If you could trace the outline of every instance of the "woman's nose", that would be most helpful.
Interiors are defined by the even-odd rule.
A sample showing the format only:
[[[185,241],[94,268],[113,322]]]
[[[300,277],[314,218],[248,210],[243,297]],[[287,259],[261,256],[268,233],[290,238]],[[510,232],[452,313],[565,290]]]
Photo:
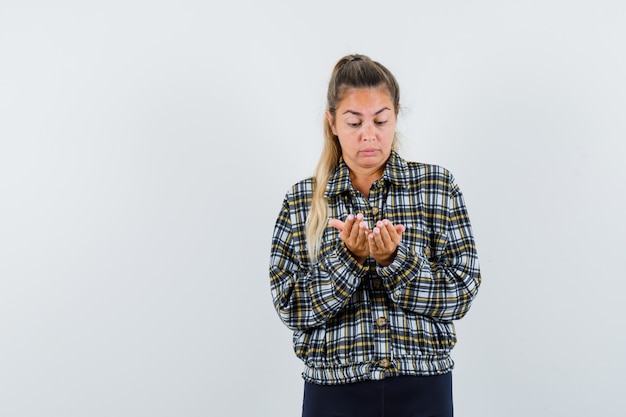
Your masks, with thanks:
[[[375,137],[375,130],[373,125],[369,124],[365,124],[363,130],[362,139],[365,140],[373,140]]]

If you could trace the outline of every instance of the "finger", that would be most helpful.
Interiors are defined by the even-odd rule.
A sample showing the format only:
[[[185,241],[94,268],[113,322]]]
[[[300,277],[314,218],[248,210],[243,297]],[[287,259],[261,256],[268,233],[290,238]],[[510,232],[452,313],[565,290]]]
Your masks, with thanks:
[[[381,221],[381,222],[389,234],[392,242],[397,245],[400,242],[402,233],[404,232],[405,228],[402,224],[397,225],[393,225],[391,221],[385,219]]]
[[[368,244],[370,253],[374,256],[379,254],[383,252],[383,244],[380,237],[380,231],[376,226],[368,236]]]
[[[350,229],[352,226],[355,220],[355,216],[351,214],[349,214],[346,219],[344,228]]]
[[[367,228],[367,225],[364,219],[364,215],[361,213],[357,213],[355,217],[354,215],[354,222],[359,225],[362,224]]]
[[[350,221],[350,223],[346,222],[346,228],[348,229],[350,237],[355,239],[358,235],[359,230],[361,221],[358,217],[359,216],[349,215]]]
[[[340,235],[342,240],[351,252],[356,256],[366,258],[369,253],[366,237],[367,233],[367,227],[364,221],[363,222],[364,217],[361,213],[356,215],[348,215],[350,221],[346,220],[343,233],[342,231]]]
[[[362,222],[358,224],[359,228],[357,238],[357,244],[361,246],[363,246],[367,245],[367,240],[369,232],[365,223],[363,222]]]
[[[388,234],[392,237],[393,237],[398,233],[397,231],[397,227],[392,224],[392,222],[387,219],[383,219],[383,220],[378,222],[377,225],[378,226],[387,230]]]
[[[336,229],[341,232],[342,231],[343,231],[345,223],[337,219],[330,219],[328,223],[329,225],[330,226]]]
[[[348,215],[343,225],[343,227],[340,234],[341,239],[345,242],[348,242],[350,238],[352,227],[353,229],[354,221],[354,216],[350,214],[351,215]]]
[[[382,227],[375,228],[374,240],[379,250],[383,250],[391,245],[392,245],[392,241],[385,224],[381,224]]]
[[[392,226],[393,232],[393,236],[392,240],[393,240],[395,246],[399,245],[402,239],[402,234],[405,230],[406,229],[404,225],[400,224],[398,225]]]
[[[367,226],[364,220],[364,217],[362,213],[358,213],[357,215],[349,215],[349,218],[352,220],[350,224],[346,224],[346,227],[349,227],[351,232],[351,236],[356,237],[360,236],[359,235],[363,229],[367,230]]]

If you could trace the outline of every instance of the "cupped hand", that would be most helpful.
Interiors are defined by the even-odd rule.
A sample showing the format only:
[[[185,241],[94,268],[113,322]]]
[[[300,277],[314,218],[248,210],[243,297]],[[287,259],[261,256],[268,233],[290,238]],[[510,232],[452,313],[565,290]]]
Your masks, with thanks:
[[[393,225],[389,220],[385,219],[377,222],[375,227],[368,235],[368,242],[369,254],[382,266],[388,266],[394,259],[405,228],[402,224]]]
[[[364,263],[369,253],[370,244],[368,242],[369,231],[365,222],[363,214],[359,213],[356,216],[352,214],[348,215],[345,222],[337,219],[329,219],[329,225],[340,231],[340,237],[348,249],[359,263]]]

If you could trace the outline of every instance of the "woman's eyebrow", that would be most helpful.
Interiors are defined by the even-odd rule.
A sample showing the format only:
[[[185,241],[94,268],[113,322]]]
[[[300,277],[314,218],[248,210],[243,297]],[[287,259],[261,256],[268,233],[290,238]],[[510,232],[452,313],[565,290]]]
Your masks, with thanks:
[[[343,114],[349,113],[358,116],[363,116],[363,114],[359,112],[348,109]],[[385,107],[381,109],[374,113],[374,117],[375,116],[381,113],[386,110],[392,110],[387,107]]]

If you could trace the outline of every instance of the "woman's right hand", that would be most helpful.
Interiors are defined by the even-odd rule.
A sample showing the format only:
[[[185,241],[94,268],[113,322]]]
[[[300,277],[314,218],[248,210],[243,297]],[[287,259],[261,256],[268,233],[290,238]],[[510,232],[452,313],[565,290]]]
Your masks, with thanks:
[[[329,220],[329,225],[333,227],[339,231],[341,239],[357,261],[362,264],[365,262],[369,254],[369,246],[368,239],[369,231],[365,223],[363,214],[359,213],[357,215],[349,214],[345,222],[337,219],[333,219]]]

